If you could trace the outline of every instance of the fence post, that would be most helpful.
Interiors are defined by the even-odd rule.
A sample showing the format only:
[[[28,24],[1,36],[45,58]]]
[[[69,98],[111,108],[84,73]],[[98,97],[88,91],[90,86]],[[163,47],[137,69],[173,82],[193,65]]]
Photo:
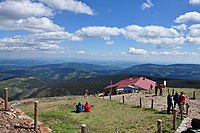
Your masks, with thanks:
[[[163,120],[159,119],[157,121],[157,133],[162,133],[162,121]]]
[[[151,109],[153,109],[153,98],[151,101]]]
[[[170,94],[169,87],[168,89],[168,96]]]
[[[176,129],[176,122],[177,124],[176,120],[177,114],[176,113],[177,111],[175,107],[173,110],[173,129]]]
[[[6,88],[4,89],[4,93],[5,105],[5,111],[8,111],[8,88]]]
[[[188,117],[189,106],[188,102],[187,104],[186,102],[186,114]]]
[[[193,91],[193,99],[195,99],[195,91]]]
[[[82,124],[81,127],[81,133],[87,133],[87,131],[86,126],[87,128],[86,124]]]
[[[123,95],[122,98],[124,104],[125,102],[124,96]]]
[[[34,104],[34,131],[36,131],[37,133],[38,127],[38,101],[35,101]]]
[[[110,92],[110,99],[111,101],[112,89],[112,79],[110,82],[111,87]]]
[[[180,103],[180,108],[181,120],[183,120],[183,103]]]
[[[140,98],[140,107],[142,107],[142,98]]]
[[[174,96],[174,88],[172,91],[172,95]]]

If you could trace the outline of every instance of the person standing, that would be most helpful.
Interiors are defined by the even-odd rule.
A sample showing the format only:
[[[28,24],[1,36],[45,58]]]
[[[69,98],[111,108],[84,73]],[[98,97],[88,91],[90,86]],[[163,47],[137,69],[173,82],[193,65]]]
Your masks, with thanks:
[[[160,96],[162,96],[163,86],[161,83],[159,87],[160,92]]]
[[[155,90],[155,94],[157,97],[158,87],[156,83]]]
[[[167,98],[167,113],[170,114],[170,110],[172,106],[172,98],[170,93]]]
[[[183,109],[184,111],[184,107],[186,100],[186,94],[185,96],[183,92],[181,92],[181,95],[179,97],[180,101],[182,104]]]
[[[174,108],[176,107],[176,103],[177,105],[179,100],[179,96],[178,92],[176,92],[173,98],[174,102]]]

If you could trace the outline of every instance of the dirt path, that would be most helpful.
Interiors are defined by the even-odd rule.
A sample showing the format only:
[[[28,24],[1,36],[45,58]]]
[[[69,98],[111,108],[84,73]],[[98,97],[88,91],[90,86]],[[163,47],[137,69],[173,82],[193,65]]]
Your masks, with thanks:
[[[159,111],[165,111],[166,113],[167,105],[167,96],[155,96],[152,94],[151,94],[133,93],[132,94],[114,95],[113,95],[111,99],[114,100],[118,100],[116,101],[122,102],[122,96],[124,96],[125,102],[125,103],[137,106],[141,105],[140,104],[140,98],[142,98],[142,107],[149,108],[151,108],[151,102],[153,98],[153,103],[154,109],[158,110]],[[181,124],[181,126],[177,129],[175,133],[181,133],[181,132],[186,130],[191,127],[191,121],[193,118],[197,118],[200,119],[200,100],[196,100],[186,99],[186,101],[189,105],[189,108],[188,117],[184,119],[184,120]],[[108,99],[111,97],[107,96],[104,98]],[[177,108],[177,109],[179,113],[178,105]]]
[[[116,100],[122,102],[122,96],[124,95],[125,99],[125,103],[138,106],[140,105],[140,101],[139,98],[142,98],[142,106],[146,108],[151,108],[151,99],[153,99],[153,103],[154,109],[159,110],[157,111],[162,111],[167,109],[167,97],[165,96],[155,96],[152,94],[133,93],[132,93],[130,94],[116,95],[114,95],[112,96],[112,100]],[[189,113],[188,117],[192,119],[192,118],[196,118],[200,119],[200,101],[198,100],[196,100],[186,99],[186,101],[189,105]],[[109,99],[109,96],[104,97],[107,99]],[[177,108],[178,110],[178,107]]]

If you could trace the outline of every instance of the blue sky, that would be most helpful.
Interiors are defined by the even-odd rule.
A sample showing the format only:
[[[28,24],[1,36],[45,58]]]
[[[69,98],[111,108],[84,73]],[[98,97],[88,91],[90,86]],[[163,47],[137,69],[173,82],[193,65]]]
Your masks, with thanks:
[[[150,63],[158,62],[169,63],[200,63],[200,0],[114,0],[30,0],[0,0],[0,58],[34,58],[38,59],[43,58],[74,58],[100,60],[113,61],[147,62]]]

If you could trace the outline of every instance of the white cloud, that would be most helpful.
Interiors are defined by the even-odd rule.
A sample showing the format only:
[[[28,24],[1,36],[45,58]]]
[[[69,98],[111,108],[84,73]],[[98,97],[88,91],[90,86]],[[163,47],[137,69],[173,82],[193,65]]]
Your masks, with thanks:
[[[167,28],[160,26],[147,26],[143,27],[136,25],[130,25],[121,30],[123,35],[127,38],[130,39],[134,40],[138,42],[149,44],[174,44],[180,41],[183,38],[180,38],[181,34],[178,33],[175,29],[171,28]]]
[[[86,4],[81,2],[82,1],[70,0],[59,0],[59,3],[58,0],[38,0],[42,2],[43,2],[49,6],[54,9],[61,10],[66,10],[76,13],[82,13],[90,15],[94,15],[94,11],[87,5]]]
[[[107,45],[111,45],[114,44],[114,41],[107,41],[106,43]]]
[[[137,55],[148,55],[163,56],[178,56],[193,55],[198,55],[198,53],[192,52],[180,52],[175,50],[173,51],[165,51],[161,52],[157,51],[154,51],[150,52],[152,51],[147,51],[143,49],[136,49],[131,47],[128,49],[128,53],[130,54]]]
[[[151,0],[147,0],[145,4],[144,2],[141,6],[142,10],[148,9],[152,7],[153,7],[153,2],[152,4]]]
[[[53,23],[52,21],[45,17],[39,18],[31,17],[31,18],[15,20],[6,20],[2,22],[1,20],[0,23],[0,29],[3,30],[21,30],[31,32],[51,32],[60,31],[64,31],[64,28],[61,27]]]
[[[183,24],[176,26],[171,26],[175,29],[180,30],[182,31],[187,30],[187,25]]]
[[[65,40],[74,41],[80,41],[80,38],[77,37],[70,33],[66,32],[47,32],[45,33],[40,33],[24,36],[16,36],[12,38],[6,38],[0,39],[0,49],[3,50],[13,50],[17,49],[19,51],[27,50],[36,51],[47,51],[51,50],[60,49],[59,43]]]
[[[184,43],[187,44],[200,44],[200,37],[191,37],[189,36],[185,38]]]
[[[110,28],[112,27],[98,26],[91,26],[89,27],[84,27],[79,30],[75,32],[76,35],[83,38],[103,38],[105,40],[110,39],[110,36],[115,36],[120,35],[120,29],[119,29],[115,27],[114,27]]]
[[[200,0],[189,0],[189,4],[196,5],[200,5]]]
[[[127,55],[127,53],[125,52],[121,52],[121,55]]]
[[[10,20],[22,19],[31,17],[35,17],[52,16],[53,14],[53,10],[45,6],[41,3],[32,2],[29,0],[17,0],[19,1],[12,0],[8,0],[4,2],[1,2],[0,5],[0,21],[7,19]]]
[[[173,48],[175,49],[182,49],[182,47],[178,46],[176,47]]]
[[[102,38],[106,41],[109,41],[110,39],[110,37],[104,37]]]
[[[128,53],[130,54],[139,55],[144,55],[148,53],[149,52],[143,49],[138,49],[131,47],[128,49]]]
[[[191,55],[199,55],[197,53],[193,52],[186,52],[172,51],[168,51],[160,52],[154,51],[149,54],[153,55],[157,55],[168,56],[178,56]]]
[[[192,25],[188,28],[190,29],[189,36],[192,37],[200,37],[200,24],[196,24]]]
[[[86,54],[86,52],[82,50],[81,51],[77,51],[77,54]]]
[[[189,21],[193,21],[200,22],[200,13],[195,11],[194,12],[190,12],[183,14],[185,15],[180,15],[180,16],[176,18],[175,22],[177,23],[181,23]]]

